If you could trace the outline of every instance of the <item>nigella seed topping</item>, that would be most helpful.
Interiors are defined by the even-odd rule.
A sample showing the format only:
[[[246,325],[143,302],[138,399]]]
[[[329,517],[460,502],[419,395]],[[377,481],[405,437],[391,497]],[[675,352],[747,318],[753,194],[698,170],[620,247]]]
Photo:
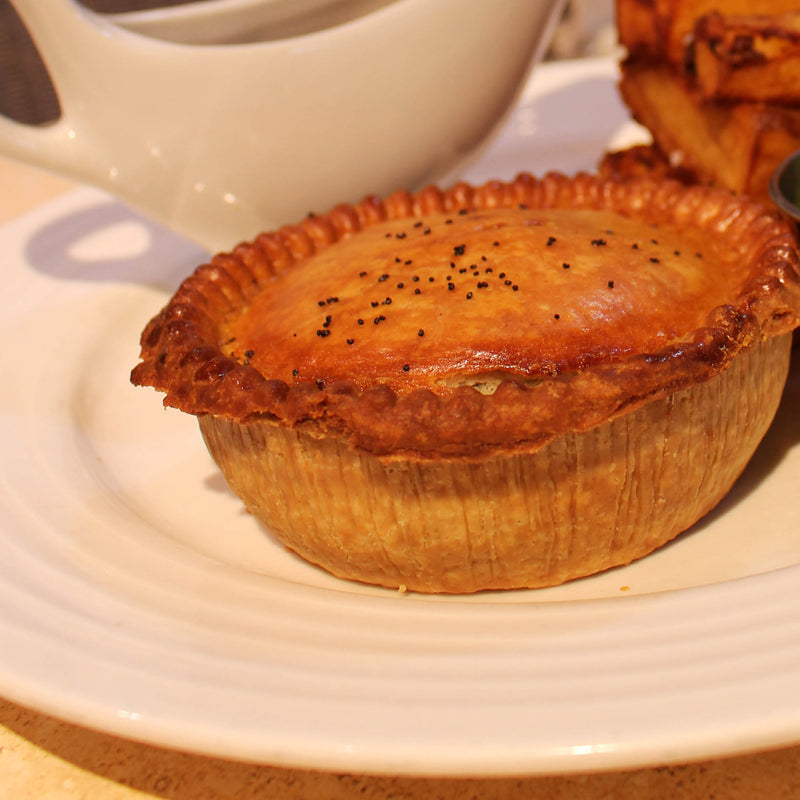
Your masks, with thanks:
[[[402,368],[404,372],[408,372],[410,369],[410,365],[408,364],[404,364]]]
[[[597,239],[593,239],[591,242],[592,246],[606,246],[607,243],[605,239],[599,238]]]
[[[613,280],[609,280],[608,283],[608,287],[609,289],[613,289],[614,287],[614,282]]]
[[[570,269],[570,264],[566,262],[563,262],[562,264],[562,268],[566,270]]]
[[[353,345],[355,341],[356,340],[352,338],[349,338],[345,340],[348,345]]]
[[[412,277],[412,281],[415,282],[419,282],[419,276],[415,275]]]
[[[500,279],[504,279],[506,277],[506,273],[504,272],[500,272],[498,276]]]
[[[455,289],[455,284],[452,282],[448,282],[448,290],[452,291],[453,290]]]
[[[465,268],[460,268],[459,271],[460,274],[465,274],[468,270]]]
[[[378,301],[371,301],[371,307],[378,307],[379,303]]]
[[[422,294],[421,293],[421,289],[419,288],[415,288],[414,293],[416,295]]]
[[[357,320],[357,324],[360,326],[361,326],[365,323],[364,322],[363,318],[358,318]]]
[[[333,296],[328,298],[327,297],[326,303],[329,304],[333,303],[337,303],[340,301],[339,300],[338,296]]]
[[[477,282],[477,288],[479,289],[486,288],[489,286],[488,282],[484,281],[481,281]]]
[[[330,335],[331,331],[328,329],[318,329],[316,332],[317,336],[324,338]]]
[[[557,313],[556,313],[553,315],[555,320],[559,320],[560,319],[560,315]]]
[[[402,263],[402,259],[399,257],[395,257],[395,263]]]
[[[392,298],[387,296],[382,302],[383,305],[390,305],[392,302]]]
[[[517,291],[519,290],[519,286],[515,284],[512,286],[512,290],[516,292]]]
[[[424,335],[424,329],[420,328],[418,331],[418,335],[419,337],[423,337]]]
[[[399,282],[396,284],[396,288],[400,289],[404,288],[404,284],[403,282]]]
[[[481,258],[481,260],[485,262],[486,261],[488,260],[486,256],[484,255],[482,255]]]
[[[493,273],[493,269],[491,267],[487,267],[485,270],[486,275],[487,274],[491,274]]]
[[[499,241],[494,241],[493,244],[494,247],[499,247]]]
[[[295,367],[292,371],[292,375],[296,378],[299,374],[299,370],[296,368]]]
[[[466,299],[472,299],[473,295],[473,294],[471,291],[466,293]]]
[[[476,269],[476,270],[473,271],[473,276],[476,276],[480,275],[480,271]],[[474,264],[473,266],[475,266]]]
[[[402,239],[406,238],[406,233],[404,232],[400,232],[396,234],[396,238],[398,239]]]
[[[637,250],[639,249],[639,245],[637,243],[633,243],[635,244],[632,244],[632,249],[636,249]]]
[[[428,235],[431,233],[431,229],[428,227],[427,226],[424,230],[424,235]]]
[[[378,278],[378,282],[383,282],[387,280],[390,276],[389,274],[385,273]]]
[[[651,263],[660,263],[660,259],[657,257],[650,257],[650,259],[649,259]]]
[[[431,275],[428,279],[428,281],[432,283],[433,282],[435,281],[435,278],[432,276]]]
[[[680,255],[680,251],[676,249],[676,250],[673,251],[673,254],[677,257],[681,256]]]
[[[318,306],[323,307],[326,305],[326,301],[325,300],[321,300],[319,301],[318,302]]]
[[[456,256],[460,256],[464,255],[465,250],[466,246],[465,244],[461,244],[454,247],[454,253]]]
[[[378,315],[380,316],[375,317],[373,321],[375,325],[378,325],[380,322],[385,320],[387,318],[383,315]]]
[[[255,351],[253,349],[249,349],[244,352],[245,358],[250,359],[255,355]]]
[[[466,215],[468,212],[469,211],[465,208],[461,208],[458,213],[462,216]]]
[[[407,259],[404,263],[406,265],[410,265],[412,264],[412,260],[411,259]]]
[[[423,226],[421,225],[425,224],[420,220],[414,223],[414,228],[418,228]]]
[[[658,240],[654,239],[651,239],[651,243],[655,245],[659,244],[658,243]]]
[[[366,271],[362,271],[359,273],[359,277],[363,277],[367,276],[367,272]]]
[[[508,286],[512,285],[512,281],[507,279],[504,281],[504,285]]]

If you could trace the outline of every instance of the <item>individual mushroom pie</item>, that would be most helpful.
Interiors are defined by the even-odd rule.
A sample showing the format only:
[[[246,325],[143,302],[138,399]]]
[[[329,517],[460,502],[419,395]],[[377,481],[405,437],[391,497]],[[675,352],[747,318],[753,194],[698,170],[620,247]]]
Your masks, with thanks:
[[[459,592],[553,585],[641,558],[691,526],[725,496],[768,428],[781,397],[800,308],[798,255],[792,229],[777,214],[715,189],[644,180],[617,183],[587,175],[534,177],[522,174],[514,182],[426,190],[341,206],[258,238],[199,267],[142,333],[142,361],[132,372],[132,382],[166,391],[165,403],[195,415],[213,458],[248,509],[291,549],[340,577],[424,592]]]

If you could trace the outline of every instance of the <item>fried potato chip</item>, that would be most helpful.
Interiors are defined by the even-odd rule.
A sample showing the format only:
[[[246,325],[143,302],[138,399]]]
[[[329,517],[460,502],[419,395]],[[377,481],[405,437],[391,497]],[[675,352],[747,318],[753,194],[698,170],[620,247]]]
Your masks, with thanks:
[[[698,19],[693,38],[693,59],[697,84],[704,98],[791,103],[800,101],[800,11],[792,13],[770,16],[724,16],[716,12]]]
[[[701,182],[710,182],[750,196],[761,202],[769,202],[768,183],[770,174],[786,156],[800,147],[800,109],[765,103],[725,103],[706,99],[683,77],[666,66],[628,59],[622,66],[621,94],[635,119],[650,130],[656,147],[665,154],[670,165],[693,171]]]
[[[678,68],[684,65],[687,55],[687,47],[692,37],[698,19],[714,12],[727,16],[767,15],[774,16],[798,11],[797,0],[616,0],[615,12],[619,41],[631,55],[641,56],[656,60],[664,60]]]

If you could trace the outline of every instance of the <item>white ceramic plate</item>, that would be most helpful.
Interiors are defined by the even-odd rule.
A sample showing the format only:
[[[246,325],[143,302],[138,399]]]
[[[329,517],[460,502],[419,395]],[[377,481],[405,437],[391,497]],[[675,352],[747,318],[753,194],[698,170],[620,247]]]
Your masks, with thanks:
[[[188,750],[287,765],[378,772],[461,775],[560,772],[662,763],[783,744],[800,739],[800,504],[797,499],[800,376],[795,372],[777,422],[732,495],[697,528],[638,564],[550,590],[448,598],[400,594],[338,581],[288,554],[239,507],[208,458],[193,418],[162,409],[158,394],[129,386],[128,372],[137,359],[139,330],[204,254],[99,192],[81,188],[0,230],[4,283],[0,312],[3,346],[0,358],[0,693],[54,715],[125,736]],[[519,170],[592,168],[606,142],[633,134],[615,93],[613,64],[601,61],[541,67],[501,136],[469,173],[471,178],[511,177]]]

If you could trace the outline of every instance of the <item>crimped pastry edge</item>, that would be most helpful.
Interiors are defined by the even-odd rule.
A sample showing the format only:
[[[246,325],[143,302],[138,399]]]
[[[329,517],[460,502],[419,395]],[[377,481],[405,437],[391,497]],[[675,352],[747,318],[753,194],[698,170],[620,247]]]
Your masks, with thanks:
[[[354,205],[343,205],[237,246],[229,253],[218,254],[188,277],[162,311],[148,323],[141,337],[141,363],[131,371],[132,383],[151,386],[166,393],[165,404],[195,415],[211,414],[241,423],[264,416],[316,436],[337,435],[359,449],[385,457],[414,456],[421,458],[485,458],[498,449],[532,452],[568,431],[585,431],[655,399],[710,378],[727,368],[742,349],[797,327],[800,304],[800,274],[794,231],[780,215],[718,189],[643,179],[617,182],[582,173],[572,178],[553,172],[539,179],[524,172],[511,182],[492,181],[476,187],[461,183],[445,191],[433,186],[414,194],[402,191],[383,199],[370,197]],[[649,222],[674,223],[696,226],[743,248],[753,271],[730,304],[711,310],[705,325],[656,352],[639,354],[615,363],[596,363],[578,373],[557,375],[530,387],[510,379],[501,383],[492,395],[483,395],[467,386],[441,396],[423,388],[401,396],[382,384],[360,392],[349,382],[285,384],[221,353],[217,332],[220,320],[261,291],[272,276],[293,267],[318,250],[377,222],[459,210],[519,206],[534,208],[606,209]]]

